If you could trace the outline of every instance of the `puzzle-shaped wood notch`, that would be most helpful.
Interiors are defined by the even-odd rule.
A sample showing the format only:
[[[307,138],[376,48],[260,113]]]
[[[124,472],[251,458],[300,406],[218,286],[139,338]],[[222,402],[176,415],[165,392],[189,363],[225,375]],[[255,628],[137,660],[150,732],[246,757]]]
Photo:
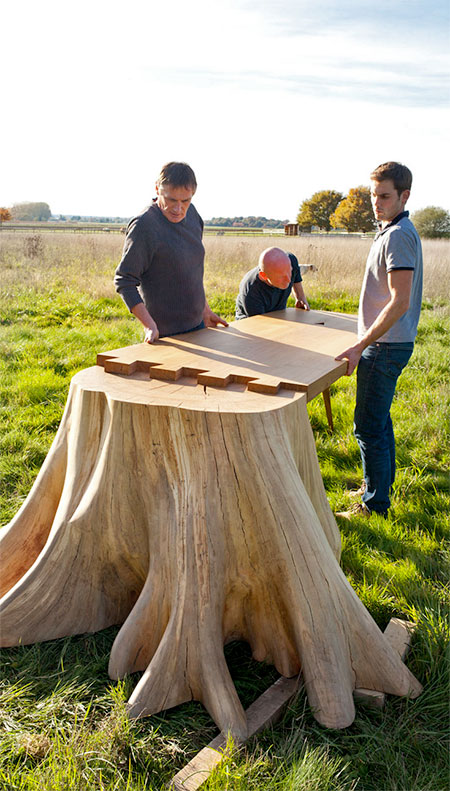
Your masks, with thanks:
[[[339,362],[334,359],[337,353],[355,342],[354,332],[348,329],[348,320],[340,330],[338,319],[328,320],[331,326],[326,326],[327,320],[310,314],[305,321],[294,308],[277,313],[256,316],[233,323],[226,329],[207,329],[161,339],[155,344],[139,344],[102,353],[97,356],[97,362],[108,373],[127,375],[143,372],[153,379],[175,381],[183,377],[194,377],[200,385],[223,388],[232,383],[246,384],[248,391],[275,394],[282,388],[305,392],[312,398],[339,378],[346,371],[346,362]]]
[[[102,365],[107,373],[121,374],[129,376],[137,372],[143,372],[149,375],[149,378],[165,381],[177,381],[183,377],[194,377],[199,385],[224,388],[233,383],[246,385],[248,389],[257,392],[274,394],[281,388],[303,391],[307,390],[307,384],[291,381],[282,381],[277,377],[263,376],[254,377],[237,372],[232,372],[229,366],[214,366],[213,371],[203,368],[195,367],[188,365],[182,365],[178,367],[171,367],[166,364],[144,360],[140,358],[139,353],[135,354],[135,359],[126,362],[119,356],[118,358],[112,357],[108,353],[97,355],[97,364]],[[125,347],[121,352],[128,351],[129,347]]]

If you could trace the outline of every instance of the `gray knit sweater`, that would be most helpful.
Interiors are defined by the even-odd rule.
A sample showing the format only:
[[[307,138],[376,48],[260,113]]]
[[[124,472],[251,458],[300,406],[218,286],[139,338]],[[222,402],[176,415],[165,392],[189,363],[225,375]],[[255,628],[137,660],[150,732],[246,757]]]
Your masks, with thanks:
[[[116,270],[114,283],[117,290],[130,310],[139,302],[143,302],[156,323],[161,335],[170,335],[191,330],[201,322],[205,301],[203,282],[204,262],[204,248],[202,242],[203,222],[192,203],[183,220],[175,224],[167,220],[154,201],[148,208],[129,223],[121,261]]]

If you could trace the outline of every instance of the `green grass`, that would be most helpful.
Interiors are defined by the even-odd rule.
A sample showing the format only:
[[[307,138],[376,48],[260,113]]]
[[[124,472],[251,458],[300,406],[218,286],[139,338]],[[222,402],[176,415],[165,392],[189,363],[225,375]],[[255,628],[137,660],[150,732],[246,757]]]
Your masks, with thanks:
[[[414,701],[389,697],[383,712],[359,706],[354,724],[343,732],[322,729],[312,716],[303,690],[278,724],[249,742],[240,753],[231,746],[226,760],[205,785],[204,789],[303,791],[441,791],[448,787],[448,709],[448,541],[450,504],[449,481],[449,309],[430,305],[423,312],[414,356],[401,377],[393,408],[399,463],[393,507],[387,519],[356,520],[341,526],[343,541],[342,565],[353,587],[382,629],[393,615],[418,622],[408,666],[424,685],[424,693]],[[193,702],[143,720],[129,722],[124,705],[136,683],[136,676],[114,683],[107,676],[108,657],[117,629],[112,628],[95,635],[85,635],[0,651],[0,791],[134,791],[163,788],[173,774],[216,734],[215,726],[201,705]],[[72,375],[95,363],[96,352],[140,341],[142,332],[117,297],[92,295],[59,285],[46,288],[16,288],[0,299],[0,524],[8,523],[23,501],[46,455],[60,421]],[[360,455],[352,433],[355,380],[343,378],[331,389],[335,432],[329,433],[321,397],[308,404],[325,485],[332,508],[338,511],[350,503],[346,489],[358,487],[361,477]],[[226,655],[241,701],[246,706],[278,677],[273,668],[253,661],[246,645],[234,643],[226,647]],[[337,291],[313,295],[312,308],[355,311],[358,297]],[[230,319],[234,313],[234,293],[209,293],[210,307]]]

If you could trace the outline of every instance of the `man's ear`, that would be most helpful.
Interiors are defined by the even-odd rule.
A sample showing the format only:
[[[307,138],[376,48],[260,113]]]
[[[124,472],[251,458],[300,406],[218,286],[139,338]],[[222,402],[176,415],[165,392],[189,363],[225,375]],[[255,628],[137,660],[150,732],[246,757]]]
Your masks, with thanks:
[[[270,280],[265,272],[260,270],[259,273],[259,278],[265,282],[267,282]]]
[[[408,189],[406,190],[404,190],[401,195],[401,199],[403,203],[403,206],[405,206],[410,196],[410,190]]]

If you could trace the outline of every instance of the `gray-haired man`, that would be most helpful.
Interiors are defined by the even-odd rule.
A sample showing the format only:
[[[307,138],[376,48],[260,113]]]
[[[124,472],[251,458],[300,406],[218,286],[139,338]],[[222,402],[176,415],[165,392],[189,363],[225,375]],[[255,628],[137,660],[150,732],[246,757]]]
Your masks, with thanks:
[[[197,187],[196,176],[188,164],[177,162],[170,162],[163,167],[156,183],[157,196],[148,208],[129,222],[122,258],[115,274],[115,285],[130,311],[138,318],[145,330],[145,342],[152,343],[162,336],[172,335],[206,327],[214,327],[220,324],[227,326],[227,322],[212,312],[206,300],[203,283],[204,263],[204,248],[202,243],[203,221],[191,202]]]

